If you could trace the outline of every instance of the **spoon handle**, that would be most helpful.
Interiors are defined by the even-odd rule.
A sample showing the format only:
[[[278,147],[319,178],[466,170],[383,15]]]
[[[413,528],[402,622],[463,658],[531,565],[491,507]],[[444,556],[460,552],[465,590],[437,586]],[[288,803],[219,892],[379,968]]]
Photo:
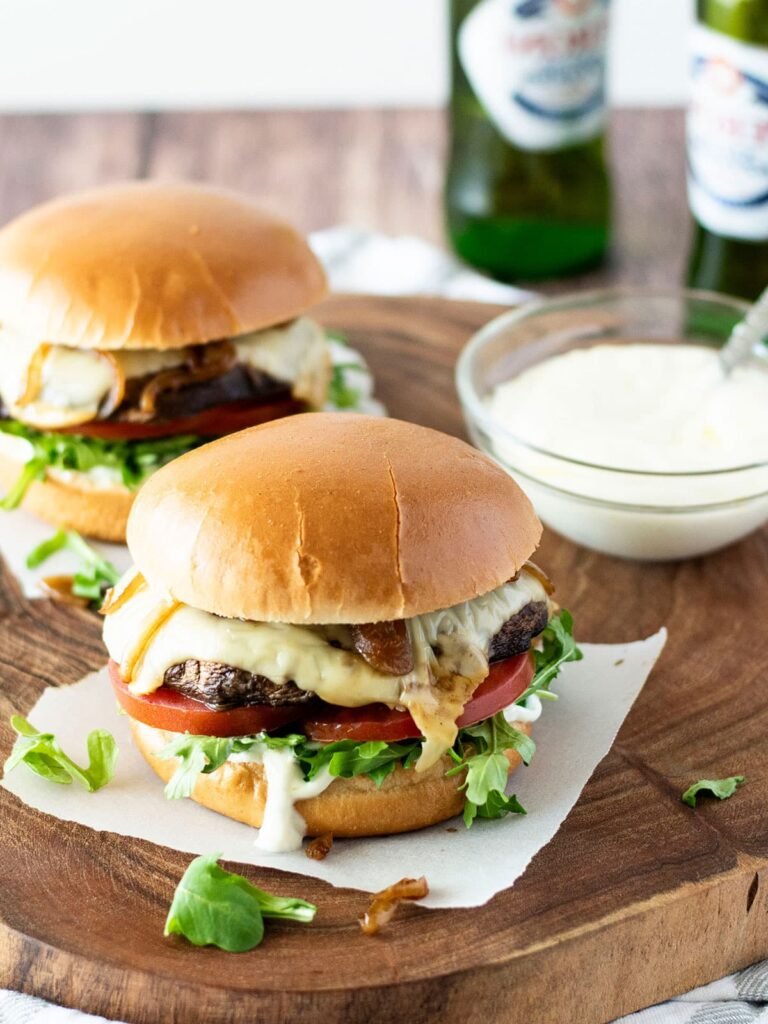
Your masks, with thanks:
[[[721,364],[725,373],[729,374],[735,366],[749,358],[756,346],[768,336],[768,288],[766,288],[759,297],[742,320],[734,327],[726,344],[720,352]]]

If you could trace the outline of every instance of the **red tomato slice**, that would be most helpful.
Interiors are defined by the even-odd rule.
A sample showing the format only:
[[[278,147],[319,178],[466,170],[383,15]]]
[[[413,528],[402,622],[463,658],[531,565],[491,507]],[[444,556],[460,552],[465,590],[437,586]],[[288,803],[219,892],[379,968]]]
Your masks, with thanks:
[[[211,710],[199,701],[187,697],[169,687],[163,686],[149,695],[133,695],[119,674],[119,668],[115,662],[110,660],[109,665],[110,678],[117,700],[129,716],[151,727],[175,732],[224,737],[250,735],[265,730],[275,730],[297,719],[302,713],[299,705],[277,707],[263,706],[239,707],[226,710]]]
[[[262,423],[300,412],[305,411],[305,404],[290,398],[279,402],[267,403],[256,403],[248,401],[237,401],[209,408],[190,416],[139,423],[135,423],[116,420],[97,420],[71,427],[59,428],[56,432],[74,434],[108,440],[140,440],[187,434],[202,436],[220,436]]]
[[[409,712],[392,710],[382,704],[371,704],[358,708],[348,709],[325,704],[321,712],[302,722],[301,729],[310,739],[325,742],[349,739],[363,742],[377,740],[395,741],[419,737],[421,733]],[[469,726],[490,717],[514,702],[529,685],[534,673],[533,661],[529,651],[491,665],[488,677],[480,684],[458,720],[459,727]]]

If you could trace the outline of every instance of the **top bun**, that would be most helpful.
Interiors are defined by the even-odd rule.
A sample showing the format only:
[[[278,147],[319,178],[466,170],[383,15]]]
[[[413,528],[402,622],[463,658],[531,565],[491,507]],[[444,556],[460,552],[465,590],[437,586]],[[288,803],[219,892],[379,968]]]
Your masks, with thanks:
[[[0,323],[31,338],[82,348],[113,349],[168,349],[235,336],[295,318],[327,293],[323,270],[303,238],[289,225],[264,212],[246,198],[219,189],[184,183],[134,182],[84,192],[50,201],[25,213],[0,230]]]
[[[433,430],[396,420],[344,413],[309,413],[274,421],[226,437],[183,455],[154,474],[140,490],[129,519],[126,537],[136,565],[148,582],[186,604],[224,617],[292,623],[361,623],[410,617],[475,598],[509,580],[536,548],[542,528],[525,494],[497,464],[462,441]]]

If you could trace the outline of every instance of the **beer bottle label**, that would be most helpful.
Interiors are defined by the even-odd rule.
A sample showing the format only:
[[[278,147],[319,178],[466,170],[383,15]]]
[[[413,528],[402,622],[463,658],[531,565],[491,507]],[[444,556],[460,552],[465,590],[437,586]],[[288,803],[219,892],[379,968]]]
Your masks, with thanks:
[[[687,124],[689,200],[692,212],[701,225],[718,235],[739,239],[762,241],[768,239],[768,48],[747,44],[698,24],[694,30],[691,68],[692,84]]]
[[[609,0],[482,0],[461,23],[457,37],[458,55],[465,73],[481,105],[502,136],[521,149],[536,151],[556,150],[593,138],[601,133],[605,118],[605,54]]]

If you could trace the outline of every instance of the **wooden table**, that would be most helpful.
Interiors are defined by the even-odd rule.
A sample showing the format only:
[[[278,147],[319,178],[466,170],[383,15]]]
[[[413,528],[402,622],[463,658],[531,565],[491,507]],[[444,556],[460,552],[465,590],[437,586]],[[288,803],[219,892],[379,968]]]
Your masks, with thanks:
[[[0,117],[0,222],[55,194],[114,180],[160,176],[211,181],[248,192],[308,231],[340,223],[353,223],[394,234],[412,232],[436,243],[442,242],[441,190],[446,134],[443,115],[435,110],[361,111],[102,114]],[[665,285],[680,280],[687,252],[689,224],[684,184],[684,146],[682,114],[677,111],[616,111],[611,128],[616,203],[614,255],[609,267],[584,277],[545,287],[549,291],[614,282]]]

